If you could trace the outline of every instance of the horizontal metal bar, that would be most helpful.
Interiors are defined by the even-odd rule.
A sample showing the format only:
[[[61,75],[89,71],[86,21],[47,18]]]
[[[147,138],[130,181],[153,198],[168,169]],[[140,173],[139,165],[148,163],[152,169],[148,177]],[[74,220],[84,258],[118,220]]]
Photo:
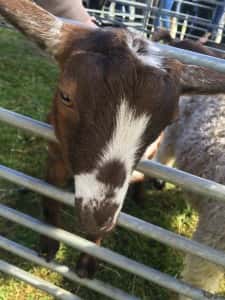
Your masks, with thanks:
[[[155,46],[159,48],[161,50],[161,54],[162,56],[166,56],[177,59],[183,62],[188,64],[192,64],[205,67],[216,70],[217,71],[225,73],[225,60],[210,56],[197,53],[192,51],[181,49],[166,45],[157,43],[155,43]]]
[[[94,13],[102,15],[110,15],[111,17],[112,13],[111,11],[104,11],[104,12],[100,10],[94,9],[87,9],[89,13]],[[113,14],[113,16],[119,16],[126,17],[130,17],[130,13],[126,12],[115,11]],[[134,18],[143,19],[144,17],[143,15],[139,14],[132,14],[133,19]]]
[[[204,0],[205,3],[207,3],[215,5],[221,5],[219,6],[223,5],[223,2],[219,1],[211,0]]]
[[[80,297],[76,296],[69,292],[59,287],[58,287],[51,283],[35,276],[17,267],[2,260],[0,260],[0,271],[17,278],[35,287],[52,295],[58,299],[67,300],[81,300],[81,298]]]
[[[225,298],[217,297],[204,291],[189,285],[168,275],[146,266],[105,248],[97,246],[97,245],[76,235],[70,233],[66,231],[44,223],[36,219],[15,210],[4,205],[0,204],[0,216],[29,228],[39,233],[46,235],[67,245],[77,249],[97,258],[145,279],[152,282],[181,294],[197,300],[223,300]]]
[[[207,195],[219,200],[225,201],[225,186],[222,185],[210,180],[204,179],[182,171],[162,165],[156,162],[152,161],[141,161],[137,167],[138,170],[150,176],[155,176],[178,185],[187,190],[193,191],[203,195]],[[24,115],[16,114],[12,123],[9,118],[7,124],[15,126],[22,123],[25,117],[25,121],[23,128],[27,130],[48,140],[50,135],[54,136],[54,132],[52,127],[47,124],[42,122],[38,122],[38,127],[30,126],[30,118],[22,116]],[[54,192],[49,185],[37,179],[32,179],[32,185],[35,185],[35,191],[39,193],[39,188],[41,188],[43,194],[43,185],[46,185],[44,194],[52,198],[51,194]],[[14,182],[22,185],[28,188],[30,188],[29,176],[21,175],[24,177],[23,181],[25,181],[26,185],[22,182],[20,182],[20,176],[17,176],[18,172],[11,170],[8,174],[8,180],[14,180]],[[0,121],[6,121],[2,117],[4,114],[9,115],[10,111],[0,108]],[[72,200],[70,193],[64,195],[65,203],[70,205]],[[56,200],[60,200],[62,197],[60,190],[56,190],[56,194],[57,195],[53,196]],[[47,137],[45,134],[46,125],[48,125],[49,130],[49,134]],[[0,175],[4,178],[4,166],[2,166]],[[15,178],[12,177],[15,175]]]
[[[210,11],[213,10],[213,7],[210,6],[206,4],[198,3],[196,0],[195,2],[187,1],[183,0],[182,2],[183,6],[184,4],[188,5],[192,7],[195,7],[204,8]],[[176,0],[173,2],[180,2],[180,0]]]
[[[75,198],[73,194],[69,193],[70,192],[63,191],[49,184],[42,180],[28,176],[23,173],[17,171],[6,167],[2,165],[0,165],[0,177],[32,190],[43,195],[47,197],[53,198],[67,205],[73,205],[74,199]]]
[[[135,1],[125,0],[119,0],[113,1],[115,0],[110,0],[110,2],[113,2],[120,3],[135,7],[140,8],[147,8],[147,4],[142,2]]]
[[[223,2],[212,0],[205,0],[204,3],[208,3],[216,5],[218,5],[222,6],[223,4]],[[125,3],[126,0],[110,0],[110,2],[121,3]],[[129,3],[133,3],[134,6],[136,3],[141,4],[142,4],[142,2],[134,1],[129,1]],[[189,2],[190,5],[191,3],[194,7],[195,3],[196,2],[193,2],[189,1]],[[181,2],[180,0],[176,0],[176,2]],[[188,1],[186,1],[184,2],[188,2]],[[131,5],[132,7],[132,4],[130,4]]]
[[[217,183],[213,181],[205,179],[174,168],[168,167],[159,163],[155,161],[146,160],[142,161],[138,164],[137,170],[147,175],[159,178],[173,183],[180,186],[185,190],[188,190],[200,194],[209,198],[217,199],[218,200],[225,201],[225,186]]]
[[[0,236],[0,248],[10,252],[23,258],[45,267],[62,275],[68,279],[79,284],[87,287],[95,291],[113,299],[118,300],[138,300],[139,298],[129,295],[121,290],[118,289],[100,281],[95,279],[90,280],[88,279],[83,279],[79,278],[76,274],[65,265],[61,265],[53,261],[48,263],[45,259],[41,258],[38,253],[30,249],[12,241],[4,237]]]
[[[145,236],[156,240],[170,246],[182,251],[198,256],[225,267],[225,256],[224,252],[216,250],[204,245],[176,234],[164,229],[124,213],[120,213],[118,220],[118,225],[132,231]],[[11,181],[16,182],[23,186],[23,177],[25,178],[25,182],[29,181],[30,185],[29,188],[35,191],[36,179],[17,171],[4,167],[0,166],[0,178],[3,174],[3,178]],[[68,193],[61,190],[53,186],[49,185],[49,189],[52,193],[48,192],[48,197],[55,199],[55,195],[60,192],[57,198],[58,201],[63,202],[64,195],[68,198]],[[73,207],[74,203],[74,196],[71,192],[70,199],[67,204]],[[44,184],[43,194],[41,188],[41,184],[38,192],[45,195],[45,181]],[[13,177],[9,174],[12,172],[13,173]],[[20,179],[15,178],[20,176]]]
[[[27,131],[39,136],[41,136],[46,139],[50,141],[56,142],[57,140],[54,134],[54,132],[51,125],[33,119],[27,116],[22,115],[12,111],[5,109],[1,107],[0,110],[0,121],[1,121],[16,127]]]

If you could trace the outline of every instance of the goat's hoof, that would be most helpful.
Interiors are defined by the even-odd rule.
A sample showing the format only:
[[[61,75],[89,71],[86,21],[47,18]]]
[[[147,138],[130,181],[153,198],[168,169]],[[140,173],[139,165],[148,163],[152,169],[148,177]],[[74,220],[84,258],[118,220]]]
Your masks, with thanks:
[[[86,278],[93,279],[94,276],[98,268],[98,264],[97,260],[93,257],[86,254],[82,253],[79,258],[76,267],[76,271],[77,275],[81,278]]]
[[[41,234],[40,241],[39,255],[45,259],[48,262],[54,259],[55,256],[58,250],[60,245],[58,241],[51,239],[45,236],[42,236]]]

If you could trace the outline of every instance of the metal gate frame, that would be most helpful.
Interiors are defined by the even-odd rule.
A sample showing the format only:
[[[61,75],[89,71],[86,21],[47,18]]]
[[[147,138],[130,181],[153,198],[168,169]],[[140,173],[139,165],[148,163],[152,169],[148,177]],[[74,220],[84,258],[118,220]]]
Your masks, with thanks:
[[[220,300],[224,299],[192,286],[161,272],[151,268],[105,248],[100,247],[93,243],[78,236],[42,222],[36,219],[15,210],[4,205],[0,204],[0,216],[64,243],[81,251],[92,255],[102,260],[163,287],[196,300]],[[225,253],[214,249],[161,228],[157,226],[121,212],[118,221],[118,225],[142,235],[156,240],[180,250],[200,257],[219,265],[225,267]],[[225,186],[212,181],[195,176],[182,171],[167,167],[152,161],[141,161],[137,169],[147,175],[154,176],[179,185],[184,188],[193,192],[214,197],[221,201],[225,201]],[[57,272],[70,279],[113,299],[122,300],[137,300],[137,298],[128,294],[123,291],[97,280],[84,280],[80,278],[66,266],[60,265],[54,262],[47,263],[44,259],[40,258],[36,252],[3,237],[0,237],[0,247],[24,258],[30,260]],[[62,190],[49,184],[44,181],[27,175],[2,165],[0,165],[0,177],[10,181],[70,206],[74,206],[74,194]],[[53,129],[50,125],[2,108],[0,108],[0,121],[42,137],[47,140],[57,142]],[[77,300],[82,299],[50,283],[37,278],[20,269],[1,260],[0,261],[0,271],[5,272],[51,294],[60,299]],[[213,58],[208,56],[163,45],[157,45],[155,46],[163,49],[164,55],[177,58],[184,62],[210,67],[219,71],[225,72],[225,64],[224,60]]]

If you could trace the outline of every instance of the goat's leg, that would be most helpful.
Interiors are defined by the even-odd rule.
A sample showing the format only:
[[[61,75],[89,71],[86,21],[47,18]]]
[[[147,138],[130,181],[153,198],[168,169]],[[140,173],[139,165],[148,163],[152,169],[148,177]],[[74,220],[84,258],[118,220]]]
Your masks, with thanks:
[[[200,204],[199,215],[200,219],[195,233],[194,234],[193,239],[199,242],[220,250],[225,250],[225,232],[224,234],[225,222],[224,218],[225,210],[225,205],[217,201],[213,200],[209,204],[207,200]],[[188,254],[185,259],[184,264],[184,269],[182,273],[182,277],[184,281],[189,283],[194,286],[208,291],[209,292],[214,293],[218,291],[220,281],[223,277],[224,272],[222,267],[219,266],[193,255]],[[180,296],[179,300],[191,300],[183,296]]]
[[[76,266],[76,272],[80,278],[93,278],[98,268],[98,262],[96,258],[91,256],[90,255],[85,253],[81,253]],[[101,238],[97,238],[99,239],[89,239],[91,240],[100,246],[101,242]]]
[[[58,150],[58,146],[54,145],[49,145],[49,155],[47,165],[47,174],[46,179],[48,183],[61,187],[64,186],[69,176],[69,174],[61,157],[61,155]],[[42,199],[43,217],[45,222],[56,227],[60,227],[60,213],[61,205],[58,201],[45,197]],[[40,255],[46,258],[47,262],[54,258],[55,255],[59,248],[59,242],[48,237],[44,235],[41,235],[40,242]]]

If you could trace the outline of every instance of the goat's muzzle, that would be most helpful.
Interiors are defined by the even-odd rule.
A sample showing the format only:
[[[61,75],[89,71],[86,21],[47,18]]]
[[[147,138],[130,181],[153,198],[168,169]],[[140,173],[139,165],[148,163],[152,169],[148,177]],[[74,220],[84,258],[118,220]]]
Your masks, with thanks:
[[[106,199],[100,204],[95,200],[90,200],[88,204],[84,204],[83,199],[76,198],[75,203],[75,214],[77,215],[78,219],[79,226],[82,231],[93,238],[103,237],[113,230],[116,224],[119,207],[119,205],[110,201],[110,200]]]

